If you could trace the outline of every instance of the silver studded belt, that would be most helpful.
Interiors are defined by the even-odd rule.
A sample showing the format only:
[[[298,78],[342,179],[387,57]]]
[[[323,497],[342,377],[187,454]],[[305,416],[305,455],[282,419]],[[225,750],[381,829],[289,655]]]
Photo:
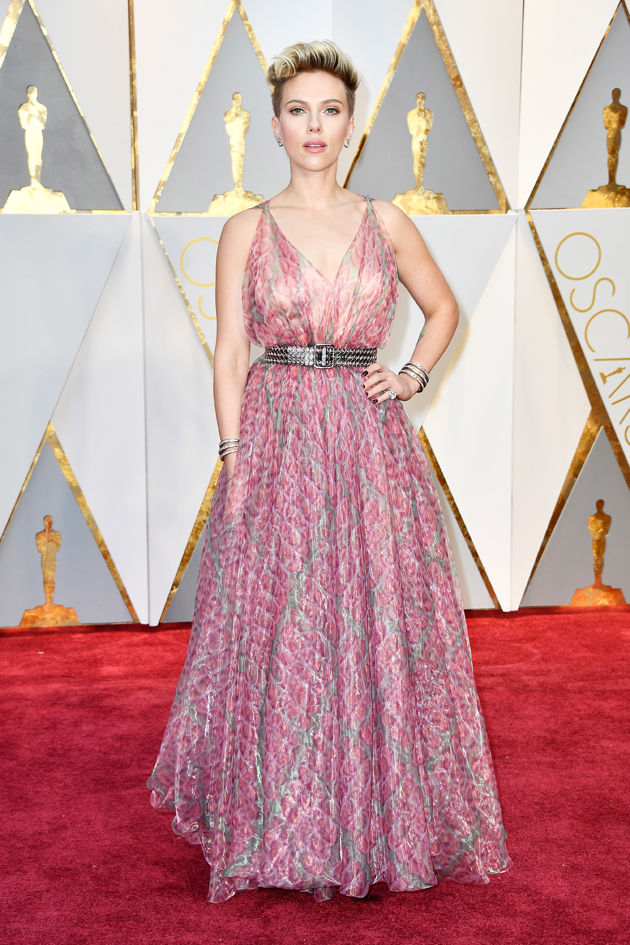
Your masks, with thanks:
[[[273,346],[267,347],[261,361],[270,364],[282,364],[299,365],[317,368],[332,368],[342,366],[355,367],[366,367],[376,361],[377,348],[337,348],[331,344],[317,344],[306,346]]]

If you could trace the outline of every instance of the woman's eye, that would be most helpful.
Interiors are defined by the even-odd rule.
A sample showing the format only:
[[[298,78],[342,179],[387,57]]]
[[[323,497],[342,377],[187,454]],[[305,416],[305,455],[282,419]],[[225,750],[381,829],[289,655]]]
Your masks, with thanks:
[[[303,111],[305,110],[300,107],[296,107],[292,109],[291,108],[291,113],[293,114],[297,114],[305,112]]]
[[[332,107],[328,107],[325,111],[325,114],[339,114],[339,110],[334,107],[330,106]]]

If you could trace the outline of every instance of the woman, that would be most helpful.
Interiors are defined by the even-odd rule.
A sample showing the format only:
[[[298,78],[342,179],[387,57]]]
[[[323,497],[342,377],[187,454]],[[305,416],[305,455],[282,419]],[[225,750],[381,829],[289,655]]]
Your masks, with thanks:
[[[212,506],[200,571],[195,613],[188,654],[150,786],[154,807],[174,812],[175,834],[201,845],[211,868],[209,901],[223,901],[239,890],[273,886],[313,892],[322,901],[336,894],[365,897],[371,883],[384,880],[393,891],[427,888],[442,878],[477,884],[510,867],[491,759],[475,686],[460,594],[439,504],[423,451],[401,404],[421,389],[452,338],[458,319],[457,303],[413,223],[397,207],[343,190],[336,182],[337,158],[354,131],[353,106],[358,77],[350,61],[331,42],[290,46],[270,65],[274,135],[291,160],[291,181],[281,194],[226,221],[217,256],[217,333],[214,389],[223,464]],[[404,370],[396,374],[378,361],[375,350],[386,345],[397,303],[399,278],[425,314],[425,328]],[[248,372],[251,340],[267,349]]]

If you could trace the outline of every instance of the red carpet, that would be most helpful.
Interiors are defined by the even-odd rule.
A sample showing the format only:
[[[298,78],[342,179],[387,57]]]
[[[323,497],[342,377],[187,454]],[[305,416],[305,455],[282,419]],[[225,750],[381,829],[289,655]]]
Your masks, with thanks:
[[[627,858],[630,817],[629,749],[630,614],[610,613],[489,615],[471,617],[470,626],[478,684],[493,750],[514,869],[481,888],[442,883],[428,891],[401,894],[376,885],[366,900],[337,899],[321,904],[304,894],[272,890],[242,893],[221,905],[205,904],[207,869],[200,850],[174,838],[168,817],[152,811],[144,784],[154,761],[186,647],[186,628],[156,632],[122,629],[74,632],[43,632],[1,637],[2,815],[0,942],[42,945],[97,943],[226,943],[230,945],[412,945],[566,945],[611,945],[630,941],[630,902]]]

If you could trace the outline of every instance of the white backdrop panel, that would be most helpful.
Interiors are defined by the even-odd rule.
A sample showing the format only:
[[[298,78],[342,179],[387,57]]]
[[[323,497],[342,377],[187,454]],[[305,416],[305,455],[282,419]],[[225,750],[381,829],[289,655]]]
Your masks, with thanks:
[[[436,0],[436,7],[464,84],[500,178],[512,207],[517,206],[520,79],[523,5],[522,0],[476,0],[475,4],[467,0]]]
[[[536,248],[525,214],[520,213],[518,223],[517,236],[515,340],[514,347],[514,394],[512,500],[512,609],[517,609],[590,410],[590,404]]]
[[[149,537],[149,616],[152,625],[158,622],[217,460],[218,441],[212,394],[212,371],[149,218],[143,215],[143,276],[146,358],[146,407]]]
[[[510,591],[512,378],[513,323],[515,262],[515,233],[513,229],[479,303],[424,423],[424,428],[487,574],[503,609],[509,609]]]
[[[55,428],[141,622],[148,623],[148,593],[144,385],[144,359],[141,270],[141,222],[139,213],[134,213],[127,233],[53,416]]]
[[[519,152],[519,207],[523,207],[533,188],[618,4],[617,0],[526,0],[524,9]]]
[[[90,0],[89,4],[80,0],[37,0],[37,8],[81,108],[125,209],[131,210],[131,181],[130,86],[128,16],[128,0]]]
[[[0,440],[4,459],[0,467],[0,533],[4,528],[50,419],[129,224],[127,215],[0,216],[0,283],[2,287],[2,317],[0,323],[0,395],[4,408],[0,416]]]
[[[460,320],[454,339],[431,375],[431,381],[425,392],[405,403],[408,414],[416,429],[420,429],[481,296],[515,223],[515,214],[503,215],[465,215],[412,217],[413,221],[421,233],[433,257],[447,279],[460,307]],[[400,302],[389,343],[379,356],[391,369],[398,370],[411,356],[424,322],[421,311],[401,284]]]
[[[630,251],[630,208],[589,210],[540,211],[533,213],[533,218],[567,310],[590,370],[626,457],[630,463],[630,320],[630,277],[628,273],[628,259]]]
[[[173,268],[210,350],[214,352],[216,337],[216,310],[215,299],[216,253],[225,218],[185,216],[160,217],[156,215],[153,219],[156,230],[161,240],[170,263]],[[250,357],[250,364],[263,353],[263,349],[252,343]]]
[[[454,558],[461,590],[463,603],[466,609],[494,609],[494,605],[458,524],[441,487],[436,483],[438,493]]]

